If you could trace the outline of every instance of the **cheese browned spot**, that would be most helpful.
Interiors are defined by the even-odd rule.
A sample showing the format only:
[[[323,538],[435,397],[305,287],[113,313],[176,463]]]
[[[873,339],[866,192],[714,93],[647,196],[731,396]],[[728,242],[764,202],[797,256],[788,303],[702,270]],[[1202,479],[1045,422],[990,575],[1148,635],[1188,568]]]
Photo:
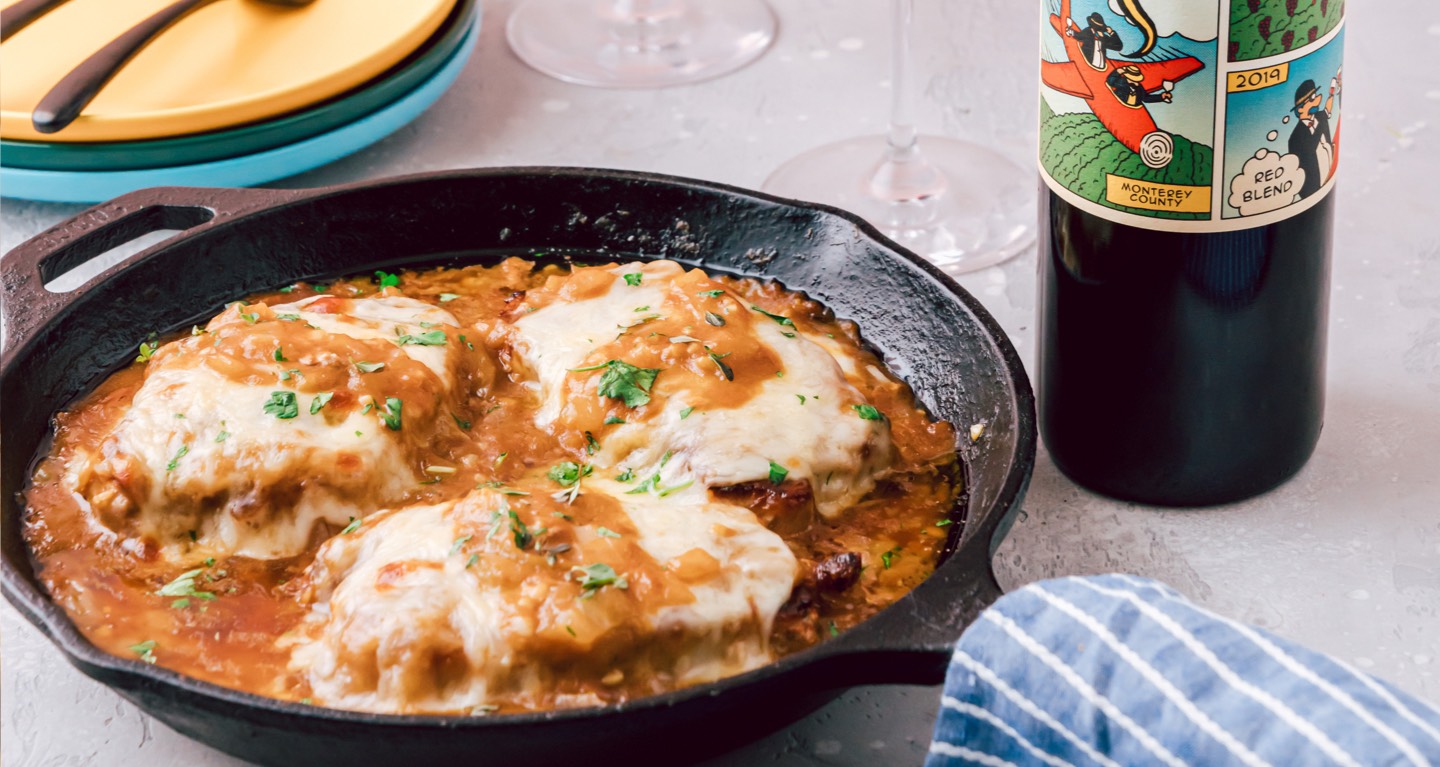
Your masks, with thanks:
[[[805,319],[768,315],[748,305],[698,269],[687,272],[674,262],[583,268],[549,280],[542,289],[529,292],[513,315],[514,375],[535,377],[540,401],[534,420],[598,466],[629,468],[639,480],[663,489],[691,482],[718,488],[760,481],[807,481],[818,513],[832,519],[867,494],[895,460],[887,420],[858,418],[855,408],[867,400],[848,380],[836,356],[849,353],[838,344],[821,345],[808,337]],[[600,388],[613,361],[658,374],[639,403],[603,394]],[[626,274],[642,274],[635,286],[623,279]]]
[[[588,478],[572,504],[548,496],[549,488],[526,485],[527,497],[481,489],[456,501],[383,512],[323,545],[307,575],[312,612],[293,641],[292,668],[306,676],[316,702],[333,707],[401,713],[468,710],[482,705],[533,706],[554,696],[558,687],[568,705],[602,702],[605,693],[583,692],[596,689],[633,694],[657,691],[660,678],[682,687],[753,669],[773,658],[768,641],[773,618],[789,594],[797,573],[797,561],[783,541],[742,508],[707,501],[700,491],[665,498],[624,494],[624,485]]]
[[[197,334],[161,346],[148,363],[143,382],[126,412],[96,451],[86,451],[70,466],[66,481],[107,529],[157,548],[167,557],[192,559],[218,553],[270,558],[302,553],[318,521],[341,526],[381,504],[400,501],[416,484],[412,447],[423,443],[456,383],[459,364],[451,342],[457,323],[446,312],[402,296],[346,300],[323,296],[287,305],[233,305]],[[423,343],[399,343],[427,333]]]

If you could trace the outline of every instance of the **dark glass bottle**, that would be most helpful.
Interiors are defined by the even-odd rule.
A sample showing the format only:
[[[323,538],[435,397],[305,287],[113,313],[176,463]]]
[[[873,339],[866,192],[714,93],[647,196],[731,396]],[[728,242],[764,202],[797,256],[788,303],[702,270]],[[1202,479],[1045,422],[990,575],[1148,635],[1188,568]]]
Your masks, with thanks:
[[[1059,469],[1079,484],[1115,498],[1171,506],[1200,506],[1240,500],[1271,489],[1297,472],[1313,452],[1322,425],[1333,193],[1300,214],[1268,225],[1231,232],[1177,233],[1138,228],[1097,217],[1065,201],[1041,183],[1038,393],[1042,436]]]

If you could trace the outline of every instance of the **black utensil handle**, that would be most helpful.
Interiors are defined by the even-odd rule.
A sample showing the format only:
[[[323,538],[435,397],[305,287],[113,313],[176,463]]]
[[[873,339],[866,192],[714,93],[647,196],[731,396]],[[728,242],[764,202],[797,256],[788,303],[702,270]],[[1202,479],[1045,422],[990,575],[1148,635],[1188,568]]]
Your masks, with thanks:
[[[166,29],[187,15],[218,0],[180,0],[151,16],[125,32],[81,63],[43,96],[32,115],[32,125],[38,132],[47,134],[58,132],[74,121],[95,96],[119,71],[131,59]]]
[[[75,298],[99,282],[141,260],[152,248],[134,253],[69,292],[53,292],[44,285],[104,253],[151,232],[168,229],[186,230],[179,238],[201,232],[245,213],[306,195],[307,190],[287,190],[163,187],[136,191],[86,210],[25,242],[0,258],[0,285],[3,289],[4,340],[0,355],[6,362],[52,319],[66,310]]]
[[[0,11],[0,42],[7,40],[16,33],[47,13],[68,0],[20,0]]]

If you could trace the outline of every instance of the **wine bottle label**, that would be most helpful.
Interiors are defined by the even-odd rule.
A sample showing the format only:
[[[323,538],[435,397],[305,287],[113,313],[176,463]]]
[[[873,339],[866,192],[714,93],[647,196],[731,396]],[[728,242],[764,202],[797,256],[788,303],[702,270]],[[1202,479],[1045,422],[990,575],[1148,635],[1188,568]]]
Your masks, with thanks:
[[[1150,229],[1183,232],[1210,232],[1252,228],[1288,218],[1313,206],[1333,189],[1340,139],[1344,0],[1042,0],[1039,168],[1043,179],[1056,194],[1083,210],[1112,221]]]

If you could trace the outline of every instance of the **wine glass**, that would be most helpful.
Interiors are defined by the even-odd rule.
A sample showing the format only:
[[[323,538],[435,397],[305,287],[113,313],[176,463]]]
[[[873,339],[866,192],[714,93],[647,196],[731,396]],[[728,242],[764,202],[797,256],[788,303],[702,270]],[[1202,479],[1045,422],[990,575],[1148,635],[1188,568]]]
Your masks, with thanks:
[[[856,213],[896,241],[953,275],[970,272],[1000,263],[1024,250],[1035,239],[1035,176],[995,152],[974,143],[935,136],[918,137],[912,118],[913,94],[909,86],[913,0],[893,0],[892,109],[888,135],[859,137],[819,147],[783,163],[763,184],[762,190],[776,195],[832,205]]]
[[[508,17],[506,36],[516,55],[534,69],[570,83],[608,87],[658,87],[686,84],[717,77],[744,66],[762,54],[774,42],[777,26],[776,16],[765,0],[526,0]]]

